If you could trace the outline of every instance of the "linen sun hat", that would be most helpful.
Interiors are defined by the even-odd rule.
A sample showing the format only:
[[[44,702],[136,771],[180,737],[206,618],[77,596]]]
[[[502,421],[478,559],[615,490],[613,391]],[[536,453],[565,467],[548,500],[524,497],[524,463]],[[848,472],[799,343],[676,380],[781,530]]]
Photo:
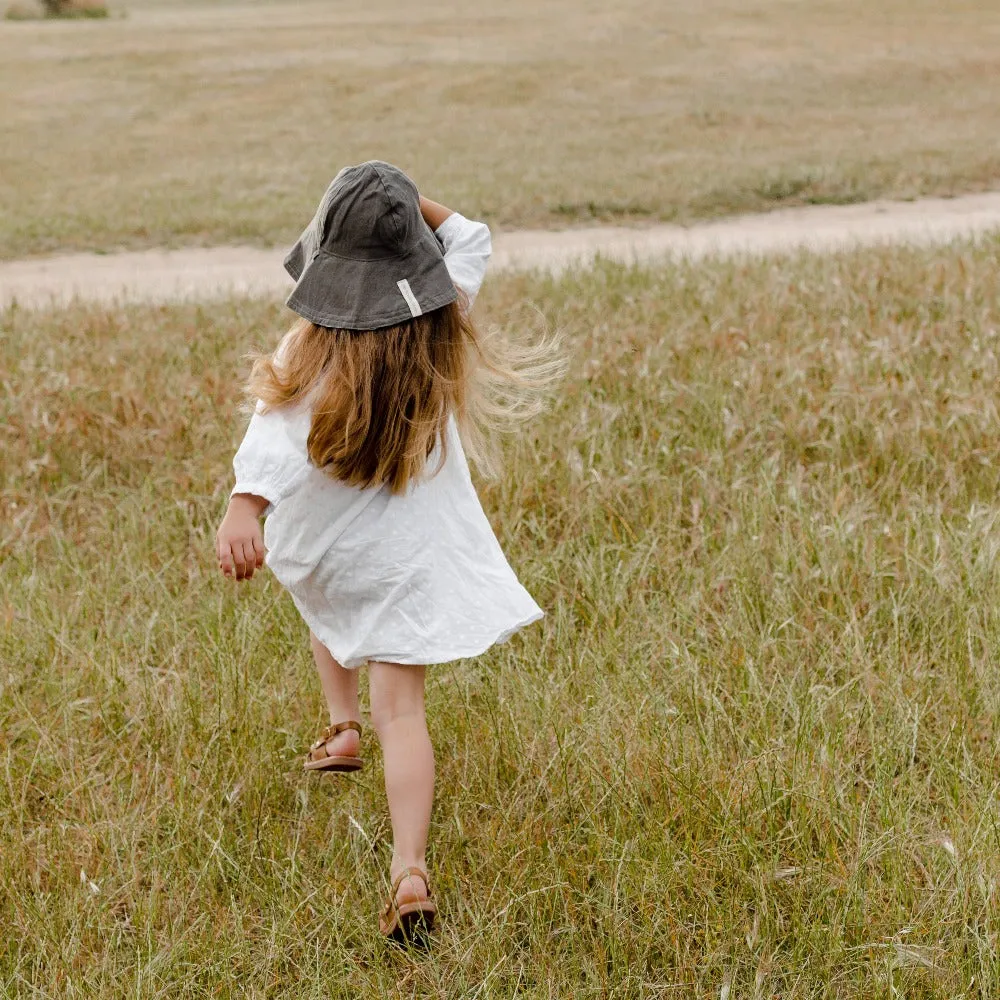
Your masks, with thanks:
[[[329,186],[312,221],[284,259],[284,268],[297,283],[286,303],[294,312],[322,327],[352,330],[372,330],[400,324],[457,300],[457,292],[446,267],[439,242],[420,214],[418,190],[409,177],[395,166],[381,161],[370,161],[341,170]]]

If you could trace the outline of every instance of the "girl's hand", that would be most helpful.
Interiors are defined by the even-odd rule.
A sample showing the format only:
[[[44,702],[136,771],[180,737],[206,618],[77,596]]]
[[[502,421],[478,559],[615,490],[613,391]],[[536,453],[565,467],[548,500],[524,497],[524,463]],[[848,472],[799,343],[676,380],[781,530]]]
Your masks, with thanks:
[[[259,518],[268,505],[267,499],[251,494],[236,494],[231,499],[225,515],[217,533],[217,554],[221,571],[226,576],[234,576],[238,580],[251,579],[255,571],[262,567],[266,552]]]

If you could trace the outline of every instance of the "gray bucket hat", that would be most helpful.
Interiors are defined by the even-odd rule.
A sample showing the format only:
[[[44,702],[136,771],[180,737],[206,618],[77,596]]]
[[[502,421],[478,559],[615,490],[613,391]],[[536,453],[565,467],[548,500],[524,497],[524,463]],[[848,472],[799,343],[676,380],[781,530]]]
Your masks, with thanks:
[[[312,221],[284,259],[284,268],[297,283],[286,303],[294,312],[318,325],[335,329],[372,330],[399,324],[455,301],[458,295],[445,265],[440,243],[421,216],[417,188],[399,168],[377,160],[341,169],[327,190]]]

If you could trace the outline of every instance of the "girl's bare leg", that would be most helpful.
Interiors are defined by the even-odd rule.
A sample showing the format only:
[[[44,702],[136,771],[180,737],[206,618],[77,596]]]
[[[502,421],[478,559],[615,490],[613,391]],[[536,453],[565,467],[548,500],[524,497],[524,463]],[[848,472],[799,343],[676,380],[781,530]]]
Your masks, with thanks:
[[[370,669],[371,717],[383,750],[385,784],[393,832],[393,853],[390,872],[391,880],[407,867],[417,867],[426,872],[425,856],[434,790],[434,756],[425,720],[424,701],[425,667],[372,662]],[[400,904],[426,898],[427,892],[422,879],[412,878],[403,881],[396,899]]]
[[[358,698],[358,671],[345,669],[337,662],[311,631],[310,640],[317,670],[328,706],[331,725],[348,720],[360,721],[360,710]],[[346,730],[333,737],[327,744],[327,753],[331,755],[358,755],[360,747],[360,735],[352,730]]]

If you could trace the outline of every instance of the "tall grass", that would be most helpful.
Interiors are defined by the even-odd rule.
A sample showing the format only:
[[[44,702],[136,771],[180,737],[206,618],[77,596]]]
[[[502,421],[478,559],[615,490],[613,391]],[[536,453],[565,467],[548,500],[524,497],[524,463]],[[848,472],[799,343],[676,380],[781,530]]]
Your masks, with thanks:
[[[0,987],[11,997],[838,997],[996,997],[997,989],[998,584],[998,241],[981,246],[635,270],[610,265],[557,279],[518,277],[488,285],[481,302],[484,322],[537,323],[534,306],[569,337],[573,368],[549,415],[507,447],[507,476],[481,493],[515,568],[550,614],[544,623],[481,659],[431,670],[428,709],[440,767],[431,864],[445,919],[429,956],[385,949],[376,932],[389,836],[375,741],[365,737],[370,765],[357,780],[303,775],[299,757],[324,715],[301,623],[269,575],[239,589],[217,576],[211,538],[229,486],[228,461],[242,426],[237,410],[243,351],[278,334],[286,318],[267,302],[2,315],[0,498]]]

